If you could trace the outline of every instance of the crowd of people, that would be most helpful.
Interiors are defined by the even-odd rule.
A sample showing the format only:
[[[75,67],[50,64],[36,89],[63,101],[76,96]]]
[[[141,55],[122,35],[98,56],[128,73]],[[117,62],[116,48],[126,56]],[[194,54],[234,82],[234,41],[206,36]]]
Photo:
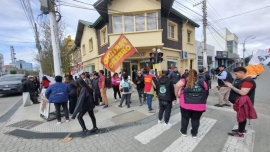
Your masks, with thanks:
[[[247,70],[243,67],[238,67],[234,69],[235,81],[230,72],[226,71],[226,66],[220,65],[217,69],[213,69],[209,72],[204,69],[195,70],[191,69],[186,69],[182,76],[177,68],[168,70],[158,71],[151,69],[148,71],[145,69],[138,70],[136,74],[131,77],[124,71],[118,73],[114,73],[112,77],[109,75],[105,76],[103,70],[91,73],[82,73],[79,78],[74,79],[72,75],[66,76],[64,82],[62,76],[55,76],[56,83],[50,85],[50,81],[44,76],[39,84],[38,78],[29,76],[23,80],[25,91],[29,92],[32,100],[34,104],[38,103],[37,98],[40,86],[46,88],[46,97],[50,103],[54,103],[57,117],[57,124],[61,124],[60,106],[64,109],[66,123],[69,122],[69,113],[72,119],[77,118],[82,128],[82,136],[98,130],[95,116],[93,111],[96,106],[102,106],[104,110],[109,107],[109,102],[107,96],[107,89],[112,88],[115,102],[120,98],[119,107],[122,108],[124,103],[129,109],[131,106],[131,102],[139,102],[140,107],[146,103],[150,113],[156,112],[152,105],[154,94],[158,97],[159,104],[158,123],[162,123],[164,119],[164,126],[171,126],[169,122],[173,103],[176,103],[179,98],[181,117],[181,127],[180,132],[183,136],[187,136],[187,129],[190,119],[192,126],[191,134],[193,138],[197,138],[198,130],[200,123],[200,119],[203,113],[206,109],[206,104],[212,80],[217,79],[218,83],[217,87],[219,96],[219,102],[214,106],[221,107],[225,106],[230,107],[232,103],[237,114],[237,119],[239,123],[239,128],[229,133],[229,135],[243,138],[246,131],[245,127],[248,119],[257,119],[256,111],[253,106],[256,86],[256,83],[246,75]],[[92,121],[93,127],[90,131],[87,129],[83,119],[84,113],[88,113]],[[131,95],[137,90],[139,101],[131,101]]]

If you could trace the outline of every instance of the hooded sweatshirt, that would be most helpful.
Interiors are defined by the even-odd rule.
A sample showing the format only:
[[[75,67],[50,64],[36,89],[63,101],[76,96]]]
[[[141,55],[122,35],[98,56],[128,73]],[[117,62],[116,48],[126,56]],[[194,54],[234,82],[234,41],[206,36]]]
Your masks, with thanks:
[[[176,99],[174,91],[174,86],[172,80],[167,76],[163,76],[159,79],[158,83],[159,81],[158,97],[160,100],[165,101],[171,102]]]

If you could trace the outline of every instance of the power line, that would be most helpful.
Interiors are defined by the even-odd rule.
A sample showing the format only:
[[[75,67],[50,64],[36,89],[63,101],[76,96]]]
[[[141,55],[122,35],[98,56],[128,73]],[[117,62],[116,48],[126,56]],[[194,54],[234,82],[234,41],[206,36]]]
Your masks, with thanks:
[[[225,51],[225,50],[220,44],[215,37],[209,27],[207,27],[212,36],[221,48]]]
[[[181,5],[187,9],[200,16],[200,17],[204,17],[202,15],[196,12],[188,7],[177,1],[174,1],[178,4]]]

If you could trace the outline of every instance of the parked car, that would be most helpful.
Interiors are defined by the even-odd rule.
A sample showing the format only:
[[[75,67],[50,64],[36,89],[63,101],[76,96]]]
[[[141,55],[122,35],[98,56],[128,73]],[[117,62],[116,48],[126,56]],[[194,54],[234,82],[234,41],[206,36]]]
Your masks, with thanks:
[[[0,77],[0,94],[13,94],[20,93],[24,92],[22,90],[22,85],[21,80],[22,80],[24,75],[22,74],[6,74],[8,75],[3,75],[5,76]]]

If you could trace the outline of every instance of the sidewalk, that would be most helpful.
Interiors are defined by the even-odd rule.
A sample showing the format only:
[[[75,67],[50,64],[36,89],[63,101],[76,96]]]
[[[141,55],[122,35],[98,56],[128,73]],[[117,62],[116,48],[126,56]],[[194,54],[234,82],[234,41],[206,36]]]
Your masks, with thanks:
[[[138,121],[152,117],[149,121],[153,121],[153,120],[157,119],[158,107],[158,100],[154,98],[152,105],[156,112],[156,113],[148,113],[147,103],[140,107],[139,104],[138,95],[136,90],[132,93],[131,102],[131,107],[127,108],[124,104],[122,108],[119,108],[118,106],[120,102],[119,98],[115,103],[113,96],[113,89],[108,89],[107,94],[109,101],[109,107],[102,110],[103,106],[96,106],[95,110],[94,110],[98,128],[105,128],[117,126],[121,126],[121,125]],[[37,105],[33,105],[26,107],[21,106],[5,125],[5,127],[10,127],[10,129],[16,129],[33,132],[40,133],[62,133],[77,132],[81,131],[81,127],[77,119],[71,121],[66,123],[64,118],[62,118],[62,124],[58,125],[56,124],[56,120],[51,121],[47,122],[47,121],[40,117],[39,110],[39,104]],[[216,94],[217,90],[215,86],[216,86],[217,82],[213,80],[212,84],[212,88],[210,92],[208,104],[212,105],[217,102],[217,98]],[[92,129],[92,123],[90,118],[88,114],[85,114],[84,119],[86,125],[88,129]],[[174,105],[174,109],[179,109],[179,104]],[[55,106],[52,103],[51,106]]]

